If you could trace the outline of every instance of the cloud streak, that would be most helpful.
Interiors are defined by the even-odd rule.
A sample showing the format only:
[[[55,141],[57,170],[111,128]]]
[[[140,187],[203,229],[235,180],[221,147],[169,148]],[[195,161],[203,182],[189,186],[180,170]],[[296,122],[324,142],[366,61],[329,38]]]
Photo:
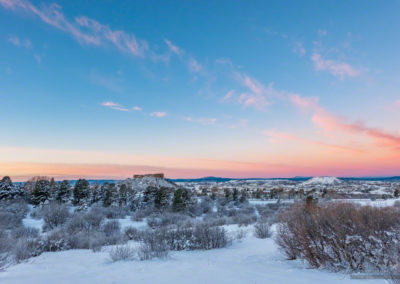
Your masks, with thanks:
[[[157,112],[151,112],[149,115],[153,117],[161,118],[167,116],[167,114],[168,113],[159,111]]]
[[[117,103],[109,101],[101,103],[102,106],[110,108],[114,110],[126,112],[130,111],[129,110],[129,109],[124,107],[121,105]]]
[[[314,66],[315,70],[320,71],[327,71],[333,75],[343,80],[346,76],[349,77],[356,77],[361,75],[362,71],[359,69],[357,69],[349,64],[345,62],[340,62],[332,60],[324,59],[320,54],[316,53],[314,53],[311,57],[311,59],[314,64]]]
[[[138,40],[133,34],[120,30],[114,30],[107,26],[97,21],[84,16],[75,18],[74,20],[67,19],[63,12],[61,7],[57,4],[45,5],[39,8],[28,1],[22,0],[0,0],[0,4],[7,9],[16,10],[20,10],[38,17],[45,23],[54,27],[73,36],[79,43],[89,45],[100,46],[109,44],[115,47],[120,51],[126,53],[136,56],[143,56],[148,48],[147,42],[143,40]]]

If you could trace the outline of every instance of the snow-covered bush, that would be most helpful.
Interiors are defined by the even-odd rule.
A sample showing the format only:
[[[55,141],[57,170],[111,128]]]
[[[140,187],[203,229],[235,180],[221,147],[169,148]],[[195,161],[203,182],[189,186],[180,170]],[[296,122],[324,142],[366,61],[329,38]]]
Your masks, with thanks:
[[[129,240],[133,240],[137,241],[141,240],[142,236],[142,233],[137,229],[135,227],[129,226],[130,227],[126,227],[124,231],[125,238]]]
[[[109,221],[108,221],[103,225],[102,230],[105,234],[107,237],[111,236],[115,234],[119,234],[121,230],[121,227],[119,221],[115,220],[111,220]]]
[[[42,246],[44,251],[48,251],[53,252],[58,251],[67,250],[71,248],[68,238],[64,230],[57,229],[48,233],[41,241]]]
[[[394,207],[379,207],[359,206],[349,203],[330,203],[323,205],[313,203],[295,204],[287,211],[280,214],[276,241],[290,259],[299,258],[305,259],[312,267],[325,267],[337,270],[363,271],[368,270],[384,270],[397,264],[399,260],[400,246],[400,210]]]
[[[132,260],[134,257],[136,253],[136,250],[132,247],[128,245],[119,245],[121,246],[116,246],[110,249],[109,253],[110,257],[113,262],[120,261]]]
[[[43,209],[43,217],[45,224],[44,229],[46,230],[50,230],[55,228],[66,223],[66,222],[70,216],[69,210],[68,209],[66,205],[54,202],[52,202],[49,204],[44,206]]]
[[[104,216],[103,215],[99,215],[94,212],[89,212],[87,213],[76,213],[70,218],[66,224],[66,228],[67,232],[71,234],[78,233],[84,231],[86,232],[95,231],[99,230],[104,220]]]
[[[244,237],[245,239],[247,235],[247,231],[244,229],[238,229],[235,234],[235,239],[240,240],[244,239]]]
[[[39,235],[39,230],[36,228],[29,227],[23,226],[19,226],[21,227],[16,228],[11,232],[11,236],[13,239],[26,238],[37,238]]]
[[[265,221],[260,221],[262,222],[257,222],[254,226],[254,235],[256,238],[265,239],[271,237],[271,234],[270,227],[269,223]]]
[[[17,263],[21,262],[31,257],[34,257],[40,255],[43,251],[43,249],[39,239],[21,238],[22,239],[18,239],[14,247],[13,248],[13,252],[14,258]]]
[[[18,227],[22,225],[22,218],[19,216],[10,212],[4,211],[0,211],[0,230],[3,229],[12,229]]]
[[[239,225],[240,226],[247,226],[256,222],[257,221],[257,217],[253,214],[240,213],[238,214],[232,218],[233,222]]]
[[[193,249],[203,249],[207,250],[217,248],[222,248],[227,246],[230,242],[225,229],[220,227],[213,227],[206,224],[200,224],[195,227],[193,235],[194,238],[190,247]]]
[[[148,232],[142,235],[142,242],[138,250],[138,255],[140,260],[149,260],[153,258],[166,258],[168,255],[169,248],[167,243],[167,239],[165,234],[166,230],[161,228],[161,230],[157,230],[153,232]]]

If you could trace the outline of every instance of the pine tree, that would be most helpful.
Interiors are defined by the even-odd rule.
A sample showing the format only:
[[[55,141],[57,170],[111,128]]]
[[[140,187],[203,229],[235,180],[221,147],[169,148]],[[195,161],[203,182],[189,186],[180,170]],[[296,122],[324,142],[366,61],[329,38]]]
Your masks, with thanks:
[[[4,176],[0,182],[0,200],[8,200],[13,198],[15,194],[15,188],[10,177],[8,176]]]
[[[114,183],[108,184],[109,183],[105,183],[102,188],[103,194],[103,205],[105,206],[109,206],[117,204],[118,194],[116,187]]]
[[[237,188],[234,188],[232,193],[232,197],[233,201],[237,201],[239,197],[239,193]]]
[[[159,210],[164,209],[165,209],[168,207],[170,198],[170,192],[168,188],[162,187],[160,188],[159,188],[155,194],[154,203],[155,208]]]
[[[98,185],[100,184],[94,184],[91,191],[91,199],[90,203],[93,204],[97,203],[102,200],[102,188]]]
[[[173,203],[172,206],[172,210],[176,212],[185,212],[191,203],[191,194],[189,190],[185,188],[178,188],[174,193]]]
[[[71,193],[70,186],[70,184],[68,180],[64,180],[57,185],[56,198],[55,198],[58,202],[65,203],[69,201]]]
[[[155,196],[158,190],[158,188],[153,186],[148,186],[143,193],[143,203],[145,203],[147,205],[152,204],[153,206],[154,202]]]
[[[73,191],[73,204],[76,205],[84,205],[88,198],[90,194],[90,188],[89,183],[87,180],[83,179],[78,179],[75,184]]]
[[[32,203],[35,205],[39,205],[45,203],[48,199],[49,201],[50,193],[50,181],[45,179],[40,179],[42,180],[37,180],[34,186],[34,188],[32,194]]]

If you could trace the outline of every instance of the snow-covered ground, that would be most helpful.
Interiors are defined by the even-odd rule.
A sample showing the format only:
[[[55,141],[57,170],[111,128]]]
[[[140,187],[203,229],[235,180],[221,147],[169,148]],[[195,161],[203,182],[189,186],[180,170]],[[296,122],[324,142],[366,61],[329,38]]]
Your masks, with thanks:
[[[254,238],[251,233],[251,225],[245,229],[248,233],[247,237],[240,241],[234,241],[231,247],[206,251],[190,251],[172,252],[168,259],[162,260],[139,261],[137,260],[112,263],[106,248],[101,252],[95,253],[89,250],[74,250],[59,252],[45,253],[24,263],[9,268],[4,272],[0,272],[0,284],[13,284],[29,283],[33,284],[52,283],[62,284],[67,283],[80,284],[103,283],[214,283],[297,283],[352,284],[366,283],[370,284],[387,283],[383,280],[351,280],[348,275],[309,268],[300,261],[288,261],[280,252],[272,239],[263,240]],[[237,229],[236,225],[227,226],[227,230],[232,233]]]

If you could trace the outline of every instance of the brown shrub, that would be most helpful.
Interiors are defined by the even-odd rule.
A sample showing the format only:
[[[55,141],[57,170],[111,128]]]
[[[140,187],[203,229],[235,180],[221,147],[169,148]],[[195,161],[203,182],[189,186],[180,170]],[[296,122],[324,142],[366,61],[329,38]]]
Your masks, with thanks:
[[[289,259],[301,258],[306,260],[312,267],[328,267],[336,270],[349,269],[353,271],[378,270],[384,270],[398,263],[400,236],[400,210],[393,207],[380,207],[359,206],[349,203],[332,203],[321,205],[311,203],[304,204],[295,204],[288,210],[280,214],[276,240],[277,244],[281,247]]]

